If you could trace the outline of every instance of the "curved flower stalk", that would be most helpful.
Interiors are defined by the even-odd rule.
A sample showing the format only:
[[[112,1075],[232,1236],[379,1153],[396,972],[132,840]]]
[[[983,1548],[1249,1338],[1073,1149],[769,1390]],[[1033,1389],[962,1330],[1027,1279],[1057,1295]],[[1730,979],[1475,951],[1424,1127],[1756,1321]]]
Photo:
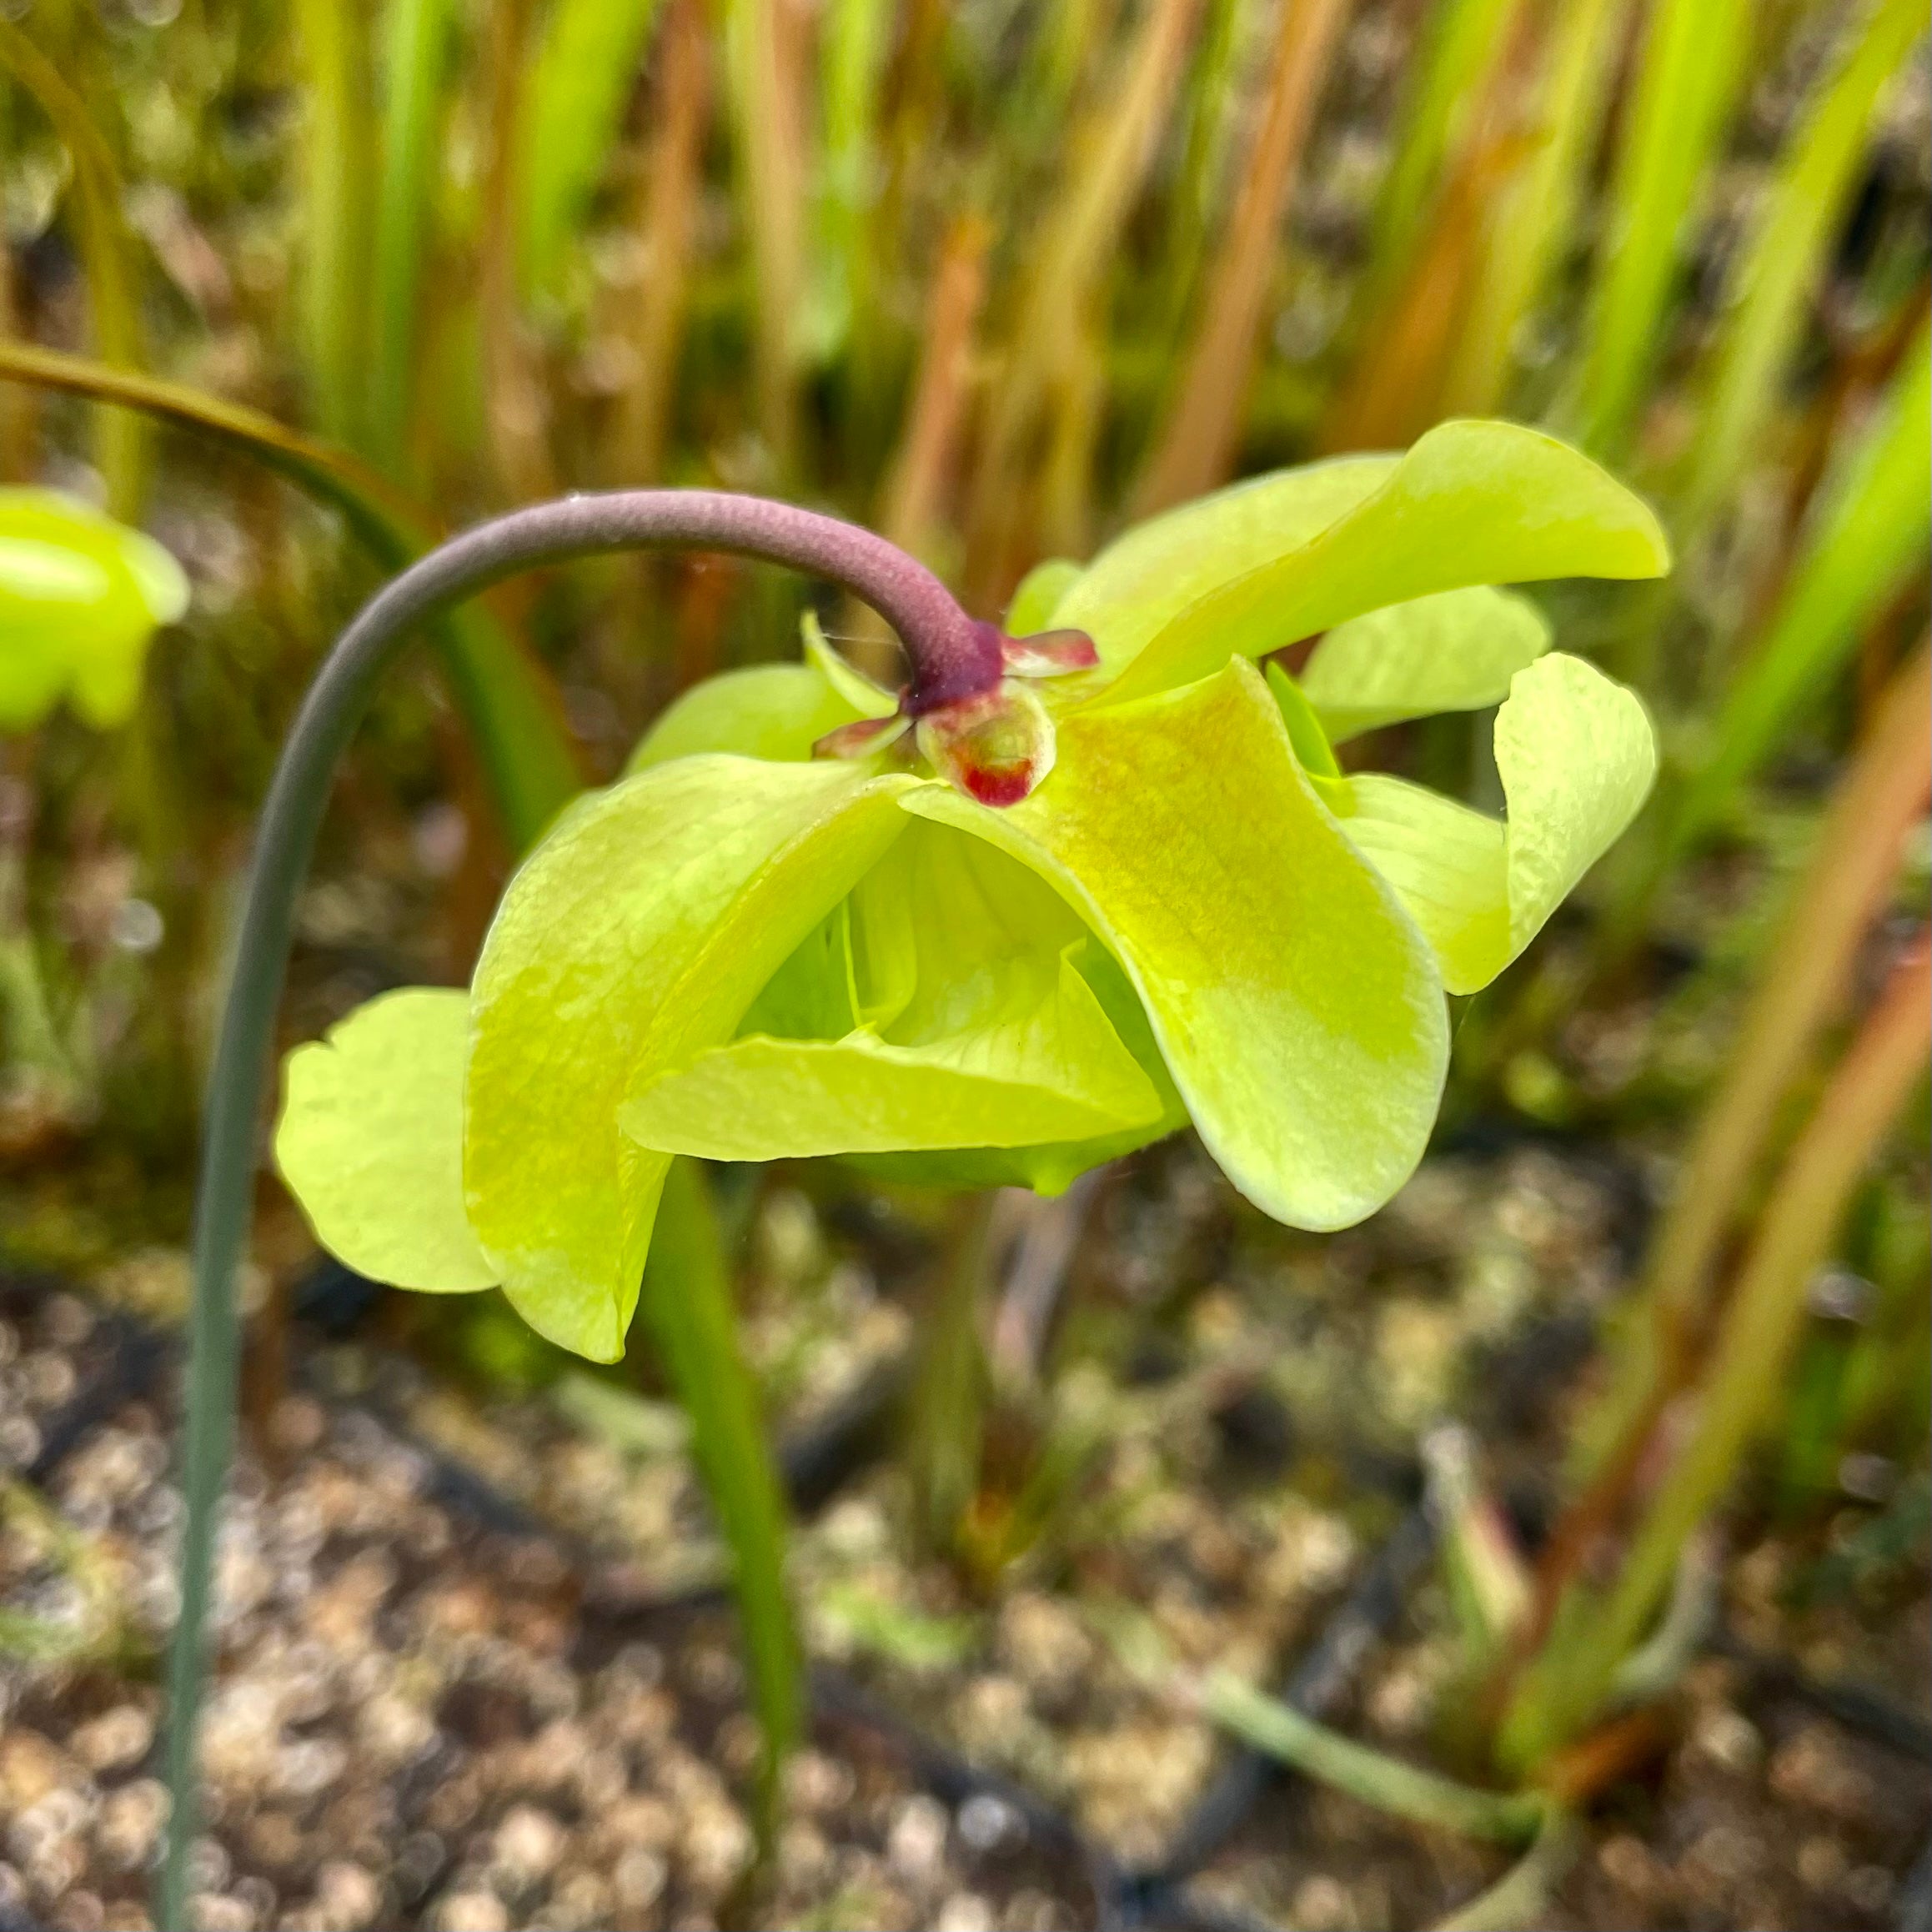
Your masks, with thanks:
[[[429,1292],[501,1286],[534,1327],[592,1358],[620,1352],[670,1161],[841,1155],[891,1173],[966,1186],[1015,1182],[1054,1192],[1091,1165],[1192,1123],[1237,1188],[1283,1222],[1329,1230],[1372,1212],[1414,1169],[1437,1112],[1449,1045],[1443,991],[1471,991],[1506,966],[1641,805],[1655,769],[1651,728],[1633,695],[1559,653],[1533,605],[1491,585],[1562,576],[1649,577],[1669,565],[1651,512],[1595,466],[1551,438],[1504,424],[1453,423],[1398,456],[1348,457],[1244,483],[1132,529],[1086,567],[1051,563],[1021,585],[1003,631],[972,625],[969,675],[894,695],[861,678],[811,632],[803,661],[730,672],[687,693],[651,730],[618,783],[577,801],[510,883],[468,990],[409,989],[377,999],[289,1058],[275,1154],[323,1244],[364,1274]],[[1497,753],[1509,805],[1503,822],[1392,777],[1341,773],[1332,744],[1388,720],[1498,704]],[[1300,680],[1256,659],[1323,632]]]
[[[25,730],[38,725],[64,697],[83,722],[100,729],[123,723],[137,705],[146,649],[156,629],[179,620],[188,605],[188,584],[178,562],[161,544],[72,497],[48,489],[0,489],[0,730]]]

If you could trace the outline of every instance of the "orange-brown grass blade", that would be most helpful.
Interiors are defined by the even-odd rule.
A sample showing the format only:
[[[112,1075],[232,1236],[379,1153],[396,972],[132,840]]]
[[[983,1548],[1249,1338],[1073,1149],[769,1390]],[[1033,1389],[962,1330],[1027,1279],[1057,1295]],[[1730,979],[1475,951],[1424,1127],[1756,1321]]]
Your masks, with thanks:
[[[981,604],[998,598],[1026,559],[1016,555],[1031,499],[1026,486],[1030,449],[1038,439],[1071,359],[1081,354],[1084,329],[1101,278],[1153,159],[1197,23],[1201,0],[1153,0],[1121,65],[1119,85],[1107,87],[1071,144],[1074,162],[1040,230],[1027,294],[986,424],[969,519],[968,592]]]
[[[711,113],[710,55],[702,0],[673,0],[665,23],[652,93],[651,133],[641,230],[641,283],[633,294],[628,331],[635,360],[635,376],[620,397],[611,439],[611,466],[616,483],[636,487],[663,477],[680,348],[685,329],[705,133]]]
[[[1137,514],[1147,514],[1200,494],[1225,479],[1232,464],[1282,216],[1292,196],[1313,110],[1349,8],[1349,0],[1289,0],[1283,10],[1265,105],[1241,193],[1202,304],[1198,331],[1157,444],[1134,495]]]

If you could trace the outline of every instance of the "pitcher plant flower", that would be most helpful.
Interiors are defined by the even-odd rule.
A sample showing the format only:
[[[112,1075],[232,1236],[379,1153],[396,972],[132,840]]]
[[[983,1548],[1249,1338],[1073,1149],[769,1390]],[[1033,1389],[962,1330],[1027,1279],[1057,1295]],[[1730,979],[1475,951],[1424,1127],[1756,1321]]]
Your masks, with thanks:
[[[968,1187],[1013,1182],[1044,1191],[1190,1123],[1237,1189],[1279,1222],[1320,1231],[1352,1224],[1387,1201],[1418,1165],[1439,1106],[1450,1041],[1445,994],[1475,991],[1511,961],[1643,805],[1656,770],[1653,731],[1636,696],[1553,642],[1537,607],[1497,585],[1574,576],[1644,579],[1669,568],[1666,540],[1648,508],[1591,462],[1547,435],[1503,423],[1450,422],[1400,454],[1352,455],[1245,481],[1130,529],[1088,565],[1045,564],[1020,586],[1001,628],[959,617],[951,655],[895,694],[859,675],[808,624],[805,660],[725,672],[670,705],[615,783],[570,805],[508,886],[468,989],[409,988],[374,999],[287,1059],[275,1157],[324,1247],[369,1277],[427,1292],[501,1287],[536,1330],[593,1359],[621,1352],[670,1161],[842,1156],[881,1174]],[[1396,720],[1494,705],[1501,820],[1393,775],[1342,771],[1334,745]],[[1318,637],[1297,676],[1271,655]]]
[[[0,730],[26,730],[39,725],[64,697],[85,724],[101,729],[124,723],[137,706],[146,650],[157,628],[179,620],[188,604],[188,585],[178,562],[162,544],[67,494],[40,488],[0,488]]]

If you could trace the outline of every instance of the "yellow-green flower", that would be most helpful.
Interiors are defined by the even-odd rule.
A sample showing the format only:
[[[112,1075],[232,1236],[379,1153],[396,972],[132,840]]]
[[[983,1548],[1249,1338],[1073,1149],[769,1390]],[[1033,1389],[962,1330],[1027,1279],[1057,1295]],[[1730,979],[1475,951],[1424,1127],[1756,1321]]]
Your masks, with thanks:
[[[156,628],[181,618],[189,600],[187,581],[176,560],[159,544],[71,497],[46,489],[0,489],[0,730],[26,730],[39,725],[64,696],[85,723],[103,728],[124,722],[137,704],[145,650]]]
[[[1511,961],[1640,806],[1655,770],[1652,731],[1636,698],[1578,660],[1553,653],[1542,616],[1494,584],[1577,575],[1643,578],[1668,567],[1664,536],[1642,503],[1561,443],[1507,424],[1451,423],[1402,456],[1352,457],[1254,479],[1132,529],[1088,566],[1042,565],[1016,595],[986,687],[922,707],[870,685],[811,636],[805,661],[727,673],[672,705],[615,785],[576,802],[511,881],[468,991],[411,989],[375,1000],[289,1060],[276,1156],[323,1243],[365,1274],[433,1292],[501,1285],[534,1327],[598,1359],[621,1351],[669,1160],[843,1156],[893,1173],[968,1187],[1013,1181],[1045,1189],[1188,1123],[1246,1197],[1286,1223],[1334,1229],[1372,1213],[1414,1169],[1438,1107],[1448,1047],[1444,991],[1472,991]],[[1509,809],[1501,822],[1394,777],[1340,773],[1332,744],[1393,720],[1499,704],[1495,745]],[[1320,633],[1300,680],[1257,659]]]

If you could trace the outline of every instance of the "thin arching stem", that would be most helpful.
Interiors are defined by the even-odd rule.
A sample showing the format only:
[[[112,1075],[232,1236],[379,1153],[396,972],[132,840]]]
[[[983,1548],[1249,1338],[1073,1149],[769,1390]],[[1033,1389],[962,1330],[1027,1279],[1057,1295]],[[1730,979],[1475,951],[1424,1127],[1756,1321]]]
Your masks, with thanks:
[[[991,687],[1001,675],[998,632],[969,618],[937,579],[896,546],[851,524],[774,501],[714,492],[665,490],[585,495],[518,511],[460,534],[419,560],[374,597],[335,644],[308,693],[286,742],[264,805],[251,867],[234,966],[210,1080],[196,1209],[183,1478],[187,1512],[181,1557],[179,1614],[170,1664],[168,1771],[173,1808],[158,1901],[158,1924],[174,1932],[188,1928],[188,1860],[197,1829],[197,1734],[217,1520],[233,1448],[239,1345],[235,1285],[249,1238],[260,1121],[296,906],[338,762],[384,674],[427,620],[493,583],[528,567],[633,548],[700,548],[775,561],[838,583],[876,609],[899,633],[914,670],[906,709],[916,711]]]

